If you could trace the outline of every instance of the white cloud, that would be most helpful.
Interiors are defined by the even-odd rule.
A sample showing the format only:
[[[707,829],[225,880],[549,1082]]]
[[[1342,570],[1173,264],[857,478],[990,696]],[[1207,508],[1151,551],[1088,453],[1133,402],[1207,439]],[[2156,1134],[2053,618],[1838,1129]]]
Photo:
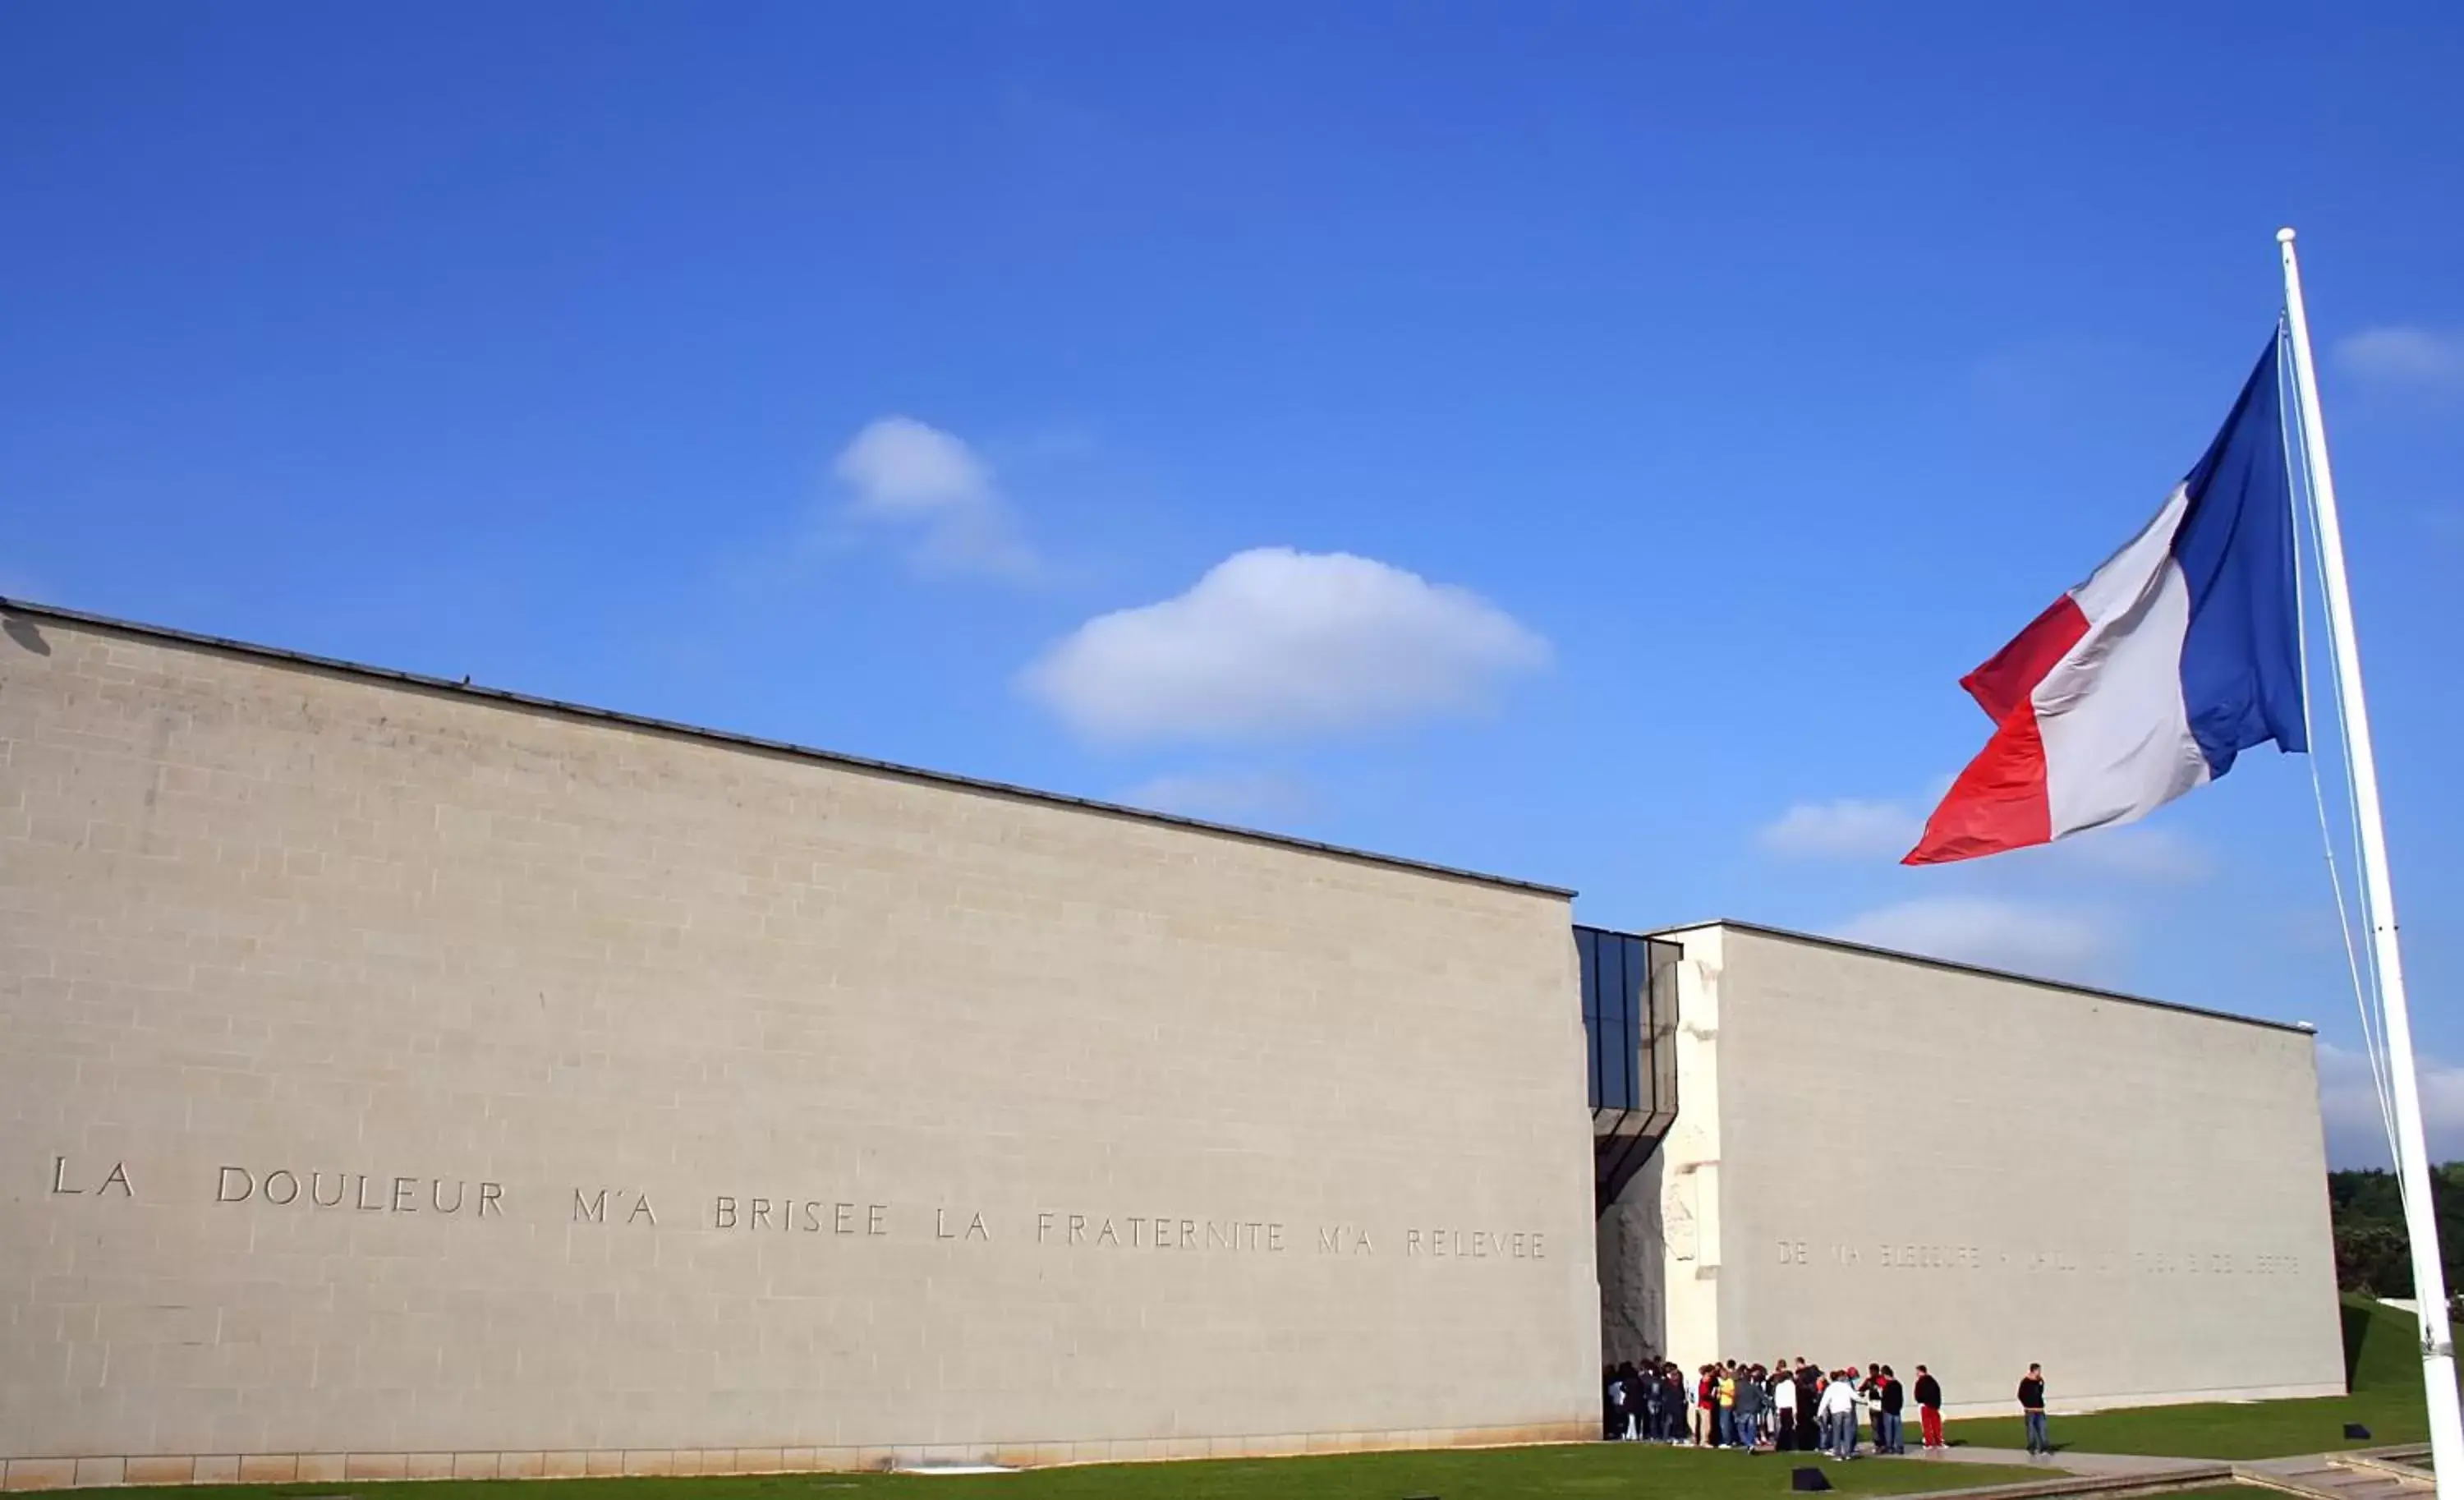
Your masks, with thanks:
[[[2331,1167],[2390,1166],[2391,1158],[2366,1055],[2321,1040],[2317,1047],[2321,1107]],[[2464,1069],[2421,1055],[2416,1070],[2431,1158],[2441,1161],[2464,1158]]]
[[[889,415],[869,423],[837,456],[832,472],[852,495],[847,513],[857,519],[900,528],[913,538],[910,560],[927,573],[1031,578],[1040,570],[1037,556],[1020,535],[1015,517],[987,466],[957,436],[904,415]]]
[[[1503,680],[1546,667],[1552,653],[1546,640],[1466,588],[1431,584],[1409,571],[1358,556],[1258,548],[1228,557],[1177,597],[1092,618],[1047,650],[1020,675],[1019,687],[1084,736],[1103,740],[1219,740],[1286,737],[1348,730],[1429,716],[1479,712],[1491,704]]]
[[[1767,850],[1793,857],[1899,859],[1915,845],[1924,828],[1924,813],[1903,803],[1845,798],[1827,802],[1795,804],[1758,832],[1759,841]]]
[[[1837,934],[1845,939],[1955,960],[2058,978],[2078,978],[2096,969],[2119,945],[2108,918],[2084,910],[1983,895],[1946,895],[1914,899],[1864,913],[1837,926]]]
[[[1119,800],[1129,805],[1214,822],[1287,816],[1299,811],[1308,802],[1303,786],[1291,779],[1273,772],[1229,770],[1213,772],[1173,773],[1155,776],[1122,793]]]
[[[2072,836],[2045,847],[2044,857],[2075,869],[2153,882],[2189,883],[2204,880],[2213,870],[2206,851],[2187,836],[2169,827],[2136,825],[2099,829]]]
[[[2464,335],[2410,326],[2385,326],[2363,330],[2340,341],[2334,350],[2340,366],[2357,379],[2388,386],[2445,391],[2464,388]]]
[[[1797,803],[1756,832],[1763,849],[1784,857],[1896,862],[1919,841],[1929,809],[1949,790],[1947,777],[1921,799],[1841,799]],[[2009,856],[2068,871],[2152,882],[2186,883],[2204,879],[2211,871],[2206,852],[2185,835],[2167,827],[2137,825],[2094,830],[2019,851]]]

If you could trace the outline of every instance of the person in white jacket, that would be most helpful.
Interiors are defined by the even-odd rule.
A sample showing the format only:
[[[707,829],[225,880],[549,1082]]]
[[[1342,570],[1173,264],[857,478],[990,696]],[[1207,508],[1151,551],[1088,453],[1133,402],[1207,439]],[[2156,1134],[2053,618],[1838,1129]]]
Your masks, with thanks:
[[[1817,1407],[1817,1418],[1821,1423],[1824,1451],[1834,1459],[1844,1460],[1850,1456],[1850,1444],[1856,1419],[1856,1381],[1853,1374],[1839,1373],[1834,1375],[1823,1390]]]

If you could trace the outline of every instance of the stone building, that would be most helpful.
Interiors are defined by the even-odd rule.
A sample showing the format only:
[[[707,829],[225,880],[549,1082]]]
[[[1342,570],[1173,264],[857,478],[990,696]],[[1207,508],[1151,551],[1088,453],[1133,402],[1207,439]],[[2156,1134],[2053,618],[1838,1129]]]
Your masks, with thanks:
[[[2058,1407],[2340,1395],[2344,1378],[2312,1037],[2308,1030],[1735,922],[1715,922],[1656,934],[1657,1019],[1640,1026],[1677,1082],[1673,1130],[1631,1180],[1602,1184],[1603,1342],[1615,1358],[1661,1349],[1691,1366],[1714,1357],[1891,1363],[1903,1377],[1922,1361],[1942,1380],[1951,1414],[2009,1412],[2025,1364],[2042,1362]]]
[[[62,1483],[758,1470],[970,1460],[1020,1464],[1577,1439],[1596,1430],[1602,1351],[1859,1354],[1891,1327],[1939,1343],[1938,1368],[1984,1382],[2024,1348],[2081,1399],[2316,1388],[2339,1374],[2310,1044],[2297,1032],[1723,926],[1644,938],[1572,927],[1570,893],[41,607],[7,606],[0,659],[0,1456],[10,1489]],[[1793,1143],[1880,1098],[1934,1146],[1893,1148],[1843,1118],[1855,1149],[1826,1169]],[[2067,1342],[2100,1307],[2141,1342]],[[2005,1122],[2033,1090],[2046,1119],[2025,1142]]]

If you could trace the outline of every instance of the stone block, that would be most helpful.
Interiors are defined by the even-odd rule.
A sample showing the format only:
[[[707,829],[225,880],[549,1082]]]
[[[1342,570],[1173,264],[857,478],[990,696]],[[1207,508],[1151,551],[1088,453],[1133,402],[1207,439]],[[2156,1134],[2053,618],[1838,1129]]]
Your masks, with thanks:
[[[193,1481],[196,1462],[189,1455],[132,1457],[125,1461],[124,1483],[133,1486],[187,1485]]]
[[[8,1490],[17,1491],[70,1488],[76,1481],[77,1460],[70,1458],[22,1458],[7,1460],[4,1484]]]

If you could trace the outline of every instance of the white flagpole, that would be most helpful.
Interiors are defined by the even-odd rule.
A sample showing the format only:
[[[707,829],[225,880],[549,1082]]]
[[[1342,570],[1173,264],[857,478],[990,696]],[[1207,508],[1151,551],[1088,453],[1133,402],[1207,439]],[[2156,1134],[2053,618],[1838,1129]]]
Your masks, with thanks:
[[[2342,538],[2295,246],[2295,232],[2290,227],[2277,232],[2310,494],[2317,513],[2329,627],[2336,651],[2337,685],[2351,761],[2365,898],[2380,978],[2392,1084],[2398,1162],[2412,1263],[2437,1493],[2444,1500],[2464,1500],[2464,1406],[2459,1406],[2454,1353],[2437,1231],[2371,735],[2363,686]]]

